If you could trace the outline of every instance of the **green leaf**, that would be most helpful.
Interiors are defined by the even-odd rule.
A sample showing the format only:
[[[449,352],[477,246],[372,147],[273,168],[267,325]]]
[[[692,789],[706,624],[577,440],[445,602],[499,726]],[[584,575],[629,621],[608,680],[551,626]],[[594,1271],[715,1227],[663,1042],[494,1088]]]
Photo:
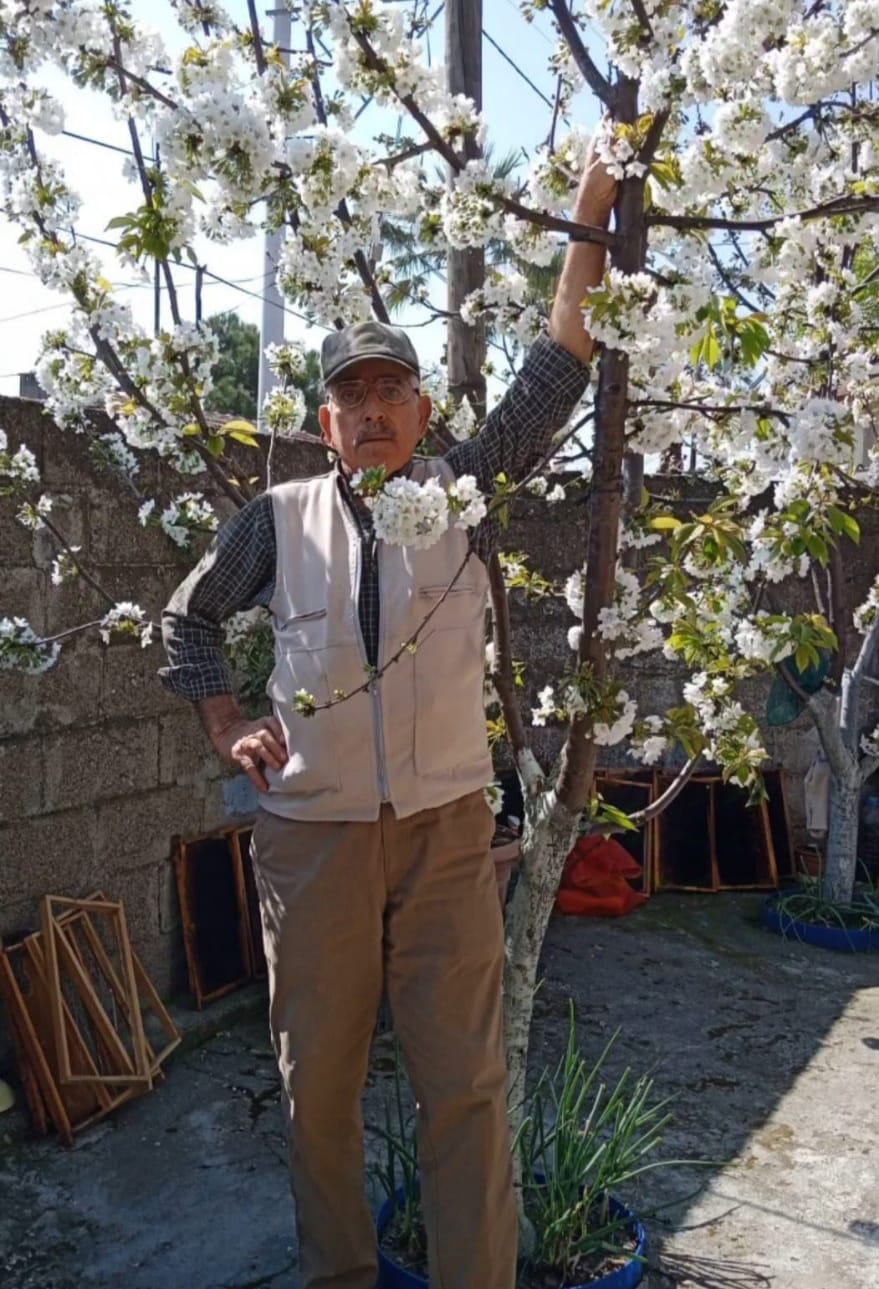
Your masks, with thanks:
[[[246,446],[254,448],[258,447],[258,442],[256,438],[242,431],[236,430],[228,432],[228,437],[233,440]]]
[[[703,342],[702,351],[702,359],[711,370],[718,364],[721,354],[720,346],[716,338],[713,327],[710,327]]]
[[[836,535],[844,535],[856,544],[860,543],[860,526],[853,516],[835,507],[829,507],[828,512],[828,517],[831,528]]]
[[[638,831],[637,827],[623,811],[601,800],[594,817],[596,822],[606,823],[614,827],[619,827],[626,831]]]
[[[218,457],[222,454],[224,446],[223,436],[219,435],[215,435],[208,438],[206,442],[207,449],[212,456]]]
[[[810,666],[815,665],[819,661],[817,653],[811,646],[803,644],[796,649],[794,656],[794,660],[798,673],[803,674],[808,670]]]
[[[827,544],[823,537],[816,533],[812,533],[805,536],[806,547],[810,556],[820,563],[822,566],[826,565],[829,557],[829,553]]]
[[[242,432],[252,436],[257,433],[256,427],[249,421],[242,419],[233,419],[223,423],[219,430],[220,434],[231,434],[235,431]]]

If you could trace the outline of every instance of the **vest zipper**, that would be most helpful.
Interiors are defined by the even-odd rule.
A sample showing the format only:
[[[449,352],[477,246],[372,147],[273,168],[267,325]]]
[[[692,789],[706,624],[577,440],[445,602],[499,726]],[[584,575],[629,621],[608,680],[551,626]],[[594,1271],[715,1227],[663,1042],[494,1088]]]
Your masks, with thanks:
[[[382,803],[389,801],[389,790],[385,765],[383,727],[380,696],[373,682],[368,690],[373,709],[373,732],[380,799]],[[354,616],[357,639],[364,668],[370,667],[360,620],[359,607],[360,589],[363,567],[363,539],[358,527],[356,534],[356,573],[354,591]],[[379,594],[379,646],[377,662],[381,664],[382,651],[381,647],[384,623]],[[378,546],[376,541],[376,557],[378,560]]]
[[[370,690],[374,705],[374,724],[376,739],[376,752],[380,790],[382,802],[388,802],[390,798],[384,751],[384,735],[381,697],[378,686],[382,683],[378,681]],[[382,610],[381,599],[381,548],[373,532],[372,540],[375,544],[375,553],[376,571],[379,594],[379,633],[377,659],[377,665],[381,667],[384,654],[383,646],[385,623],[385,614]]]

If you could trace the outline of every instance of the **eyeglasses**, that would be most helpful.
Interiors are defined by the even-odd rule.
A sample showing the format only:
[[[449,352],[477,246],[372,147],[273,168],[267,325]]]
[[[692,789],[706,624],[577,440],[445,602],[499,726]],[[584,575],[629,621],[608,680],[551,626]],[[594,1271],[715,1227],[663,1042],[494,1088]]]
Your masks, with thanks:
[[[361,379],[346,380],[335,382],[328,390],[329,397],[343,410],[352,410],[358,407],[365,401],[369,389],[374,388],[380,400],[388,405],[400,405],[406,402],[413,393],[417,391],[417,387],[404,378],[391,375],[382,375],[371,381]]]

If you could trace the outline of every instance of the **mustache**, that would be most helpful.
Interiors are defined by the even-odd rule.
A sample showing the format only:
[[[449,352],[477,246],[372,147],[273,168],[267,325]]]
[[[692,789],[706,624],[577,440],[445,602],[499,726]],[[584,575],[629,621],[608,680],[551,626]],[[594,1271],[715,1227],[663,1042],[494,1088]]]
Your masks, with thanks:
[[[358,447],[365,443],[372,441],[395,441],[395,433],[388,427],[380,426],[382,427],[364,427],[355,433],[355,447]]]

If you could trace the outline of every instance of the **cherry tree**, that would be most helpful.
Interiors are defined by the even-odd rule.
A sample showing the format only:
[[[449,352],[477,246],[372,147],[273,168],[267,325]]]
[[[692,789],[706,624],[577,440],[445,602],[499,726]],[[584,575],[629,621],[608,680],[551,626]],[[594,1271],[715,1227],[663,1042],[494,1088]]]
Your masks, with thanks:
[[[683,747],[685,770],[635,824],[664,807],[704,756],[734,782],[757,791],[765,754],[757,721],[735,694],[741,680],[775,670],[807,703],[833,772],[827,891],[836,902],[850,900],[855,876],[858,791],[879,764],[879,731],[864,728],[862,694],[879,638],[879,578],[849,624],[839,608],[840,548],[859,537],[854,500],[879,482],[876,430],[879,354],[873,304],[879,280],[879,114],[870,83],[879,57],[879,0],[532,0],[522,5],[522,23],[547,10],[559,38],[551,62],[557,90],[544,141],[524,171],[495,166],[485,154],[490,128],[466,98],[450,95],[424,53],[430,5],[330,1],[290,4],[294,51],[273,49],[249,0],[243,24],[209,1],[177,0],[168,7],[185,37],[174,59],[124,2],[0,0],[0,192],[40,280],[71,298],[71,323],[46,335],[37,373],[58,426],[90,435],[97,455],[136,488],[138,455],[153,451],[180,471],[186,486],[166,507],[138,496],[141,523],[157,523],[180,545],[217,521],[198,484],[206,478],[238,504],[252,493],[246,474],[227,458],[229,441],[256,442],[252,427],[235,421],[219,428],[203,412],[216,354],[214,335],[184,316],[178,282],[198,236],[221,245],[283,228],[278,284],[291,305],[326,327],[405,307],[407,319],[439,315],[428,273],[400,274],[397,247],[436,265],[449,247],[489,247],[486,281],[461,307],[464,321],[486,320],[512,362],[544,322],[545,303],[532,288],[568,233],[609,246],[607,276],[583,303],[586,325],[599,344],[593,396],[555,446],[559,462],[575,442],[587,464],[589,533],[562,593],[571,609],[570,660],[563,676],[543,677],[537,707],[525,715],[518,705],[505,582],[518,586],[530,576],[513,560],[493,567],[491,679],[526,799],[521,873],[508,914],[506,1017],[511,1105],[520,1104],[539,955],[564,860],[579,830],[615,825],[592,787],[601,748],[622,743],[647,765]],[[63,112],[40,81],[48,67],[105,93],[130,133],[132,206],[113,220],[119,261],[132,271],[160,270],[173,322],[155,337],[139,326],[75,231],[79,201],[43,142],[63,127]],[[487,509],[508,510],[522,486],[553,502],[564,488],[549,473],[515,486],[500,478],[493,498],[477,498],[463,479],[452,496],[368,474],[359,480],[385,541],[429,543],[450,523],[475,524]],[[586,88],[602,106],[595,144],[619,185],[612,233],[567,218],[587,136],[562,124]],[[26,448],[0,439],[0,481],[27,526],[46,529],[58,545],[55,579],[90,575],[64,537]],[[705,513],[673,512],[645,489],[644,458],[689,451],[717,497]],[[669,711],[641,710],[625,688],[625,660],[655,650],[682,666],[681,703]],[[288,343],[271,355],[280,379],[260,413],[273,438],[298,431],[305,408],[295,385],[304,351]],[[39,670],[57,664],[62,637],[42,640],[23,619],[0,619],[0,666]],[[150,634],[142,608],[108,597],[103,617],[69,629]],[[453,406],[433,373],[440,439],[471,434],[476,422],[469,405]],[[531,724],[563,724],[564,745],[555,765],[541,764],[529,742]],[[835,684],[807,694],[802,673],[834,654]],[[791,578],[819,592],[808,613],[786,607]],[[99,434],[89,415],[95,404],[106,406],[116,430]],[[159,142],[161,169],[143,146],[147,136]],[[483,156],[465,158],[465,139],[479,142]],[[315,701],[298,696],[303,717]]]

